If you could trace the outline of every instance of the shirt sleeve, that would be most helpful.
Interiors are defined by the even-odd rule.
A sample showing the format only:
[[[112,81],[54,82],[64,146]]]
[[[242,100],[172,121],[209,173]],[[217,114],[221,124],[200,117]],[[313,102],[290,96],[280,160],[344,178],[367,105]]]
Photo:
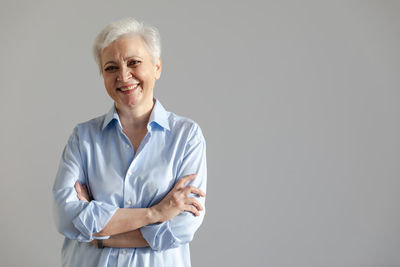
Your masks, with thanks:
[[[189,212],[182,212],[177,216],[170,220],[162,223],[148,225],[141,228],[141,232],[144,238],[153,250],[165,250],[170,248],[174,248],[192,241],[195,233],[202,223],[205,213],[205,198],[193,195],[197,200],[203,206],[204,210],[200,212],[200,216],[195,216]],[[182,162],[179,167],[177,177],[183,178],[182,177],[192,174],[197,174],[195,179],[190,184],[201,189],[204,193],[206,190],[207,173],[206,158],[206,144],[200,128],[197,126],[193,137],[187,143]]]
[[[75,128],[66,145],[63,152],[53,188],[53,211],[56,227],[61,234],[70,239],[74,239],[83,242],[89,242],[94,239],[106,239],[110,237],[94,237],[93,234],[99,232],[103,229],[114,214],[118,207],[94,200],[88,203],[78,199],[74,186],[76,181],[88,185],[83,162],[80,150],[78,132],[77,128]]]

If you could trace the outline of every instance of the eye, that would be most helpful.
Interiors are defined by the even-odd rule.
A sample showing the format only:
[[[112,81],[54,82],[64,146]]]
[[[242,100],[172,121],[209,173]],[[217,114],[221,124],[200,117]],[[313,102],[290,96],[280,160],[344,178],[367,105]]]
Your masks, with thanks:
[[[142,62],[138,60],[131,60],[129,61],[128,61],[127,65],[133,67],[134,67],[140,64]]]
[[[110,65],[112,66],[108,66],[104,69],[106,72],[110,72],[118,69],[118,67],[116,66]]]

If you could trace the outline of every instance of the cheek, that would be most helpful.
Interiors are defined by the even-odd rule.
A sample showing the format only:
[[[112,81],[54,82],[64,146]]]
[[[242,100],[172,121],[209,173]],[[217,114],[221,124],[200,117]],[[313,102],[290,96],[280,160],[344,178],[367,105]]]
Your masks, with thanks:
[[[113,81],[112,77],[106,76],[104,77],[103,75],[104,83],[104,84],[107,90],[111,90],[112,89],[114,84],[113,85]]]
[[[149,71],[145,72],[141,72],[140,75],[138,72],[138,76],[143,83],[149,85],[153,84],[155,80],[154,75],[154,73],[152,73]]]

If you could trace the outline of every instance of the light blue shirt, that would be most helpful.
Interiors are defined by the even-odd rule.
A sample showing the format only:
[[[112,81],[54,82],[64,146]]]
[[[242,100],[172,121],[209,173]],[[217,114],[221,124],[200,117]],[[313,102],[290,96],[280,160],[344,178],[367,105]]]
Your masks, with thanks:
[[[172,188],[179,178],[193,173],[198,174],[191,184],[206,192],[206,147],[204,138],[200,128],[195,122],[165,110],[157,99],[155,103],[147,127],[148,131],[136,152],[129,139],[123,132],[118,114],[113,106],[107,114],[76,126],[63,152],[53,189],[55,222],[58,230],[65,238],[62,249],[62,266],[80,267],[107,266],[160,266],[189,267],[190,263],[189,243],[203,220],[204,211],[200,211],[200,216],[196,217],[191,213],[185,212],[166,222],[143,226],[140,230],[150,247],[144,248],[109,248],[99,249],[87,242],[100,238],[92,236],[103,229],[118,208],[146,208],[157,204]],[[89,203],[78,200],[74,187],[76,181],[87,185],[93,200]],[[204,206],[204,198],[195,196],[200,203]]]

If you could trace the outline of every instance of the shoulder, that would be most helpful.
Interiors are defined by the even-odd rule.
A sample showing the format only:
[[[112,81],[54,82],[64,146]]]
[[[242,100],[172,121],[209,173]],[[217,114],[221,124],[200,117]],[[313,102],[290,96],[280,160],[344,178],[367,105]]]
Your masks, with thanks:
[[[183,135],[190,139],[193,138],[197,138],[205,140],[204,139],[204,138],[201,128],[198,123],[191,119],[183,116],[178,115],[172,112],[168,112],[168,118],[170,129],[170,131],[174,134],[178,134]]]
[[[75,127],[73,131],[73,135],[80,138],[84,138],[90,136],[96,135],[101,132],[106,115],[106,114],[99,116],[84,122],[78,123]]]

